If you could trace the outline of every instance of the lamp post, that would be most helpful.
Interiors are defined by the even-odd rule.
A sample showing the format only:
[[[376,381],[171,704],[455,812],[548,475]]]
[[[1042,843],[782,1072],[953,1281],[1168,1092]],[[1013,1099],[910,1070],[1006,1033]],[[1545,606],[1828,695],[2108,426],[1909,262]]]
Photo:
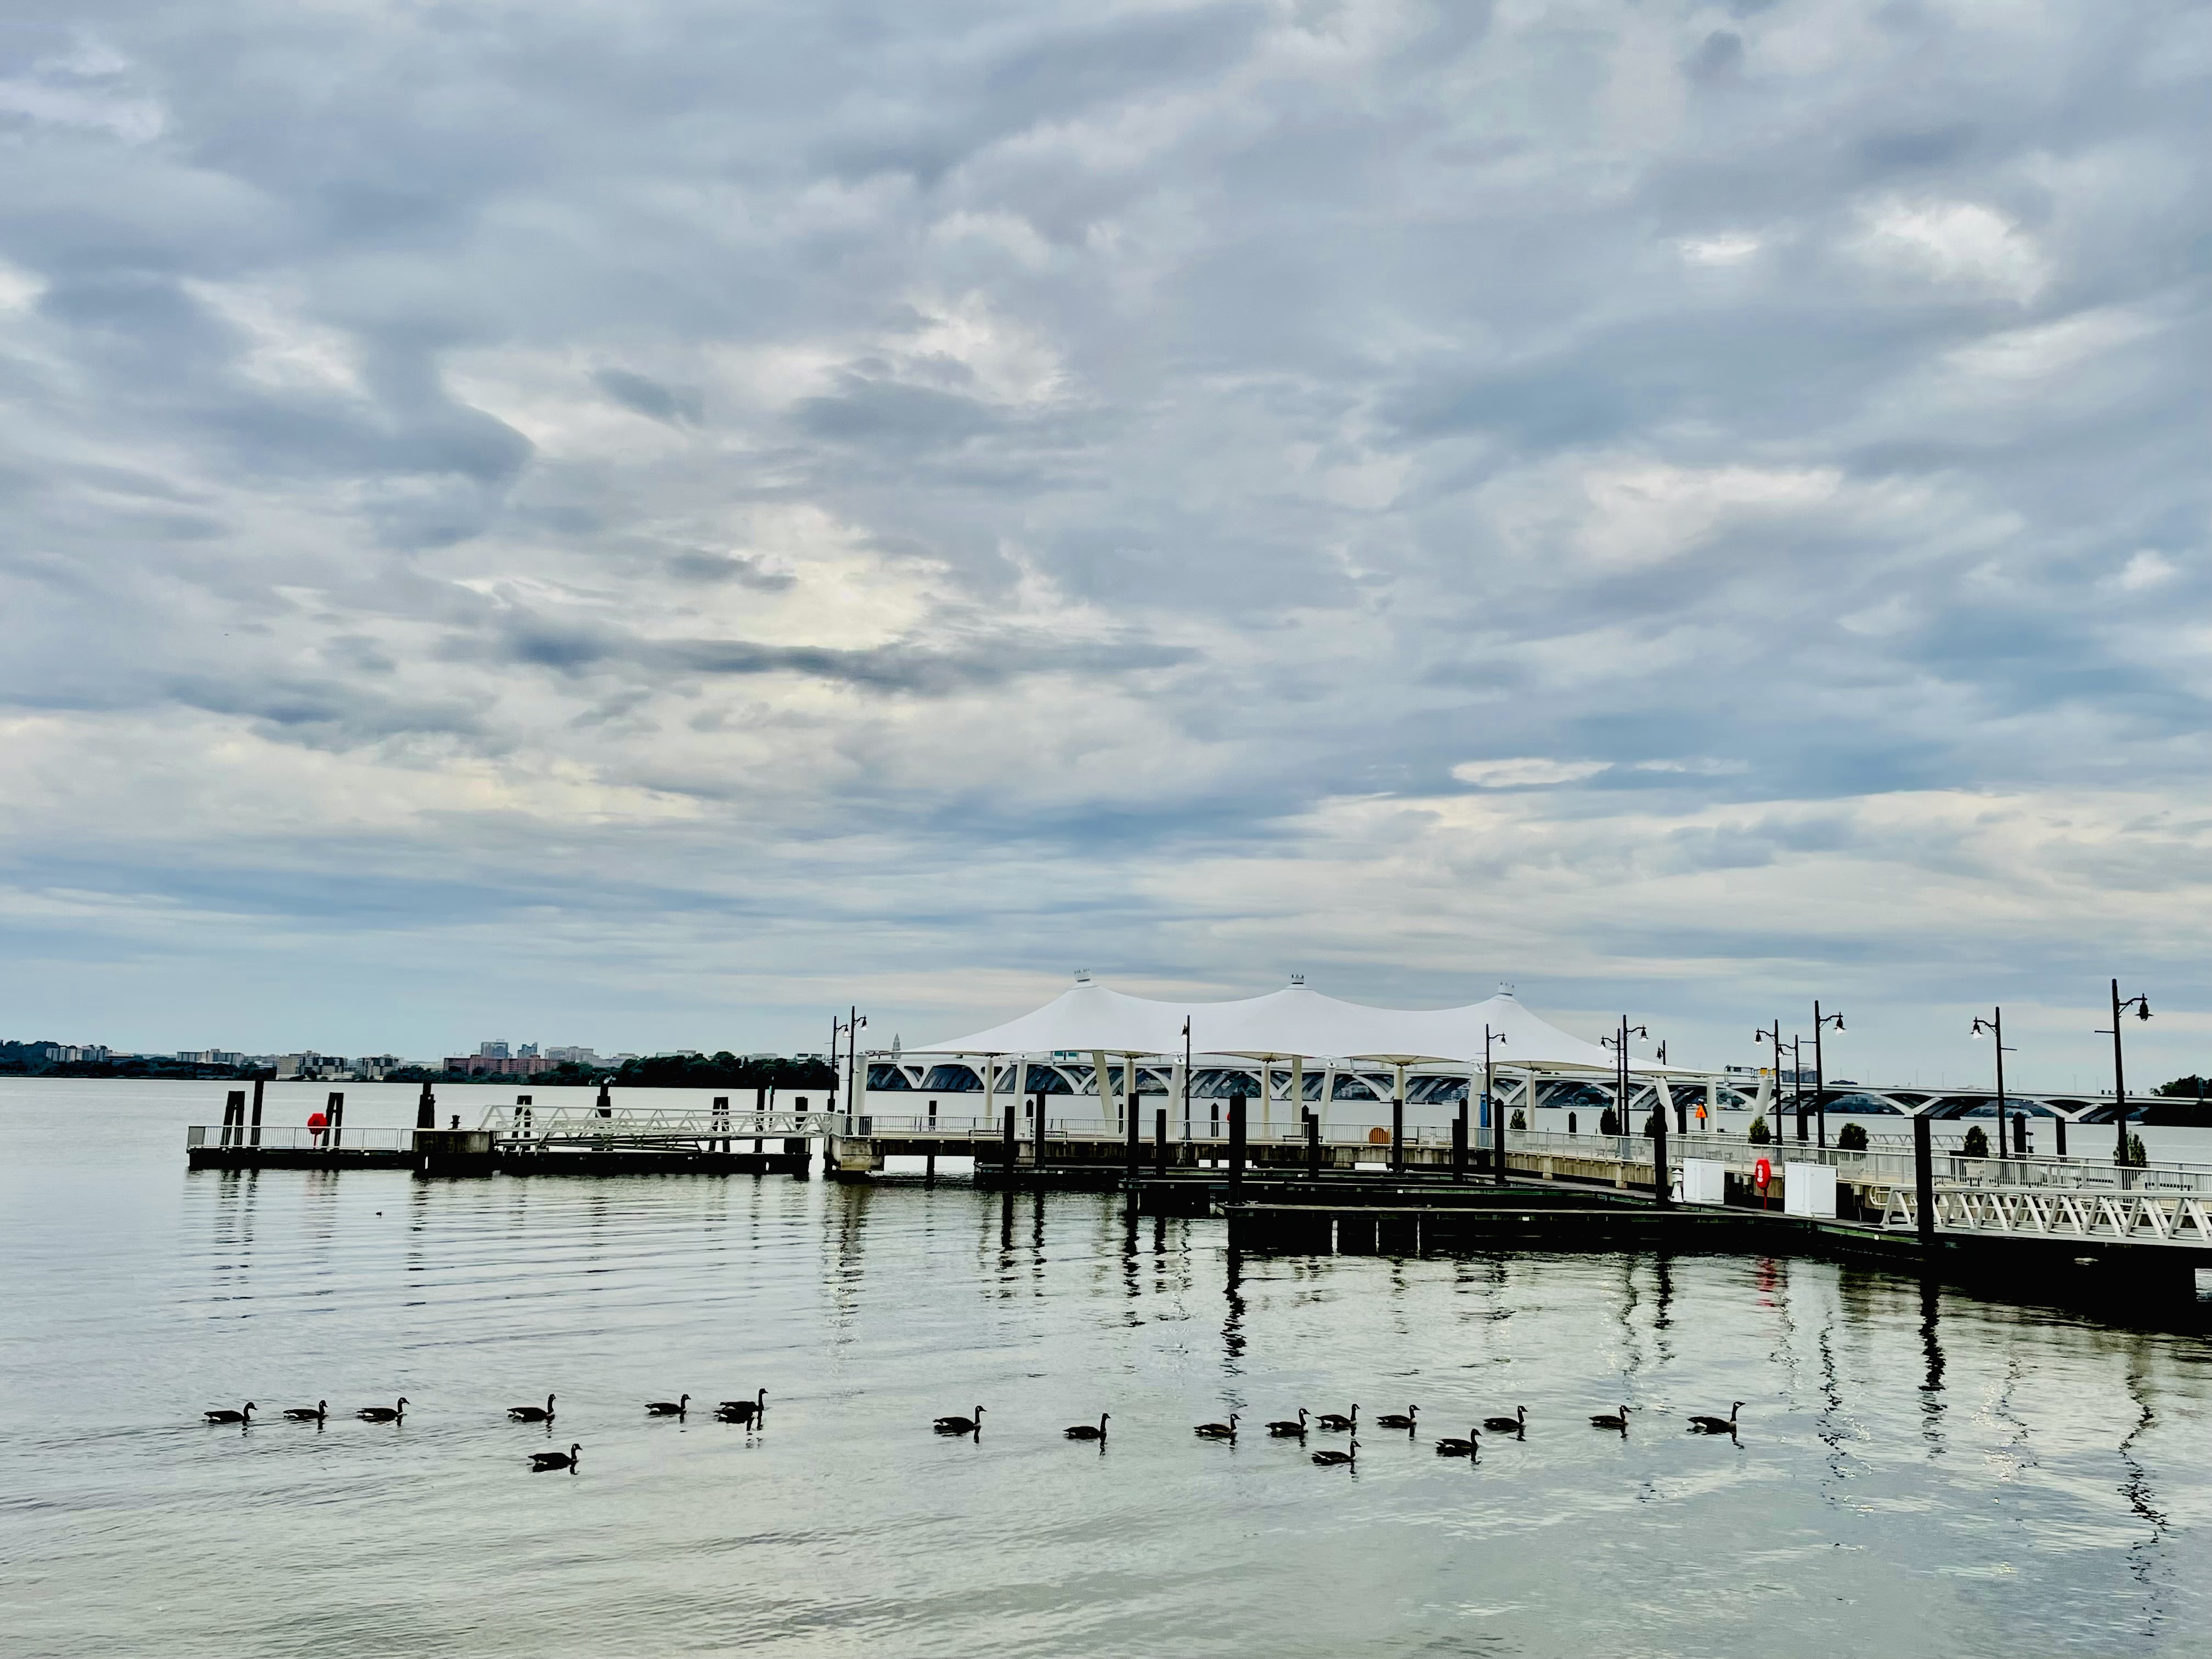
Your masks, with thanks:
[[[1802,1085],[1802,1036],[1793,1036],[1790,1041],[1792,1060],[1792,1098],[1796,1119],[1797,1138],[1802,1145],[1807,1139]]]
[[[2111,1010],[2113,1023],[2109,1033],[2113,1039],[2116,1120],[2116,1164],[2124,1165],[2129,1163],[2126,1125],[2128,1115],[2124,1081],[2122,1035],[2122,1014],[2133,1008],[2140,1021],[2147,1021],[2152,1017],[2146,996],[2140,994],[2123,1000],[2119,994],[2117,979],[2111,981]]]
[[[867,1024],[867,1018],[858,1014],[857,1006],[849,1008],[848,1019],[842,1023],[833,1020],[833,1059],[836,1038],[841,1034],[846,1038],[847,1052],[845,1115],[849,1118],[855,1110],[855,1076],[857,1066],[857,1030]]]
[[[1972,1022],[1970,1036],[1977,1039],[1986,1034],[1992,1037],[1996,1051],[1996,1110],[1999,1130],[1998,1155],[2002,1158],[2007,1155],[2008,1119],[2003,1054],[2009,1051],[2002,1041],[2001,1006],[1994,1008],[1988,1020],[1977,1016]]]
[[[1772,1075],[1774,1085],[1772,1101],[1775,1120],[1772,1138],[1778,1143],[1784,1138],[1779,1132],[1781,1115],[1781,1098],[1780,1092],[1782,1040],[1778,1019],[1769,1027],[1754,1031],[1754,1042],[1769,1042],[1772,1044],[1773,1058]]]
[[[1641,1025],[1631,1027],[1625,1014],[1621,1018],[1617,1035],[1601,1038],[1602,1044],[1614,1050],[1618,1128],[1624,1136],[1632,1133],[1628,1121],[1628,1042],[1632,1036],[1649,1036],[1648,1029]]]
[[[1818,1132],[1818,1145],[1824,1149],[1827,1146],[1825,1120],[1825,1083],[1823,1054],[1821,1040],[1824,1026],[1831,1024],[1840,1032],[1844,1029],[1840,1012],[1823,1015],[1820,1002],[1816,1000],[1814,1004],[1814,1020],[1815,1073],[1814,1109]]]

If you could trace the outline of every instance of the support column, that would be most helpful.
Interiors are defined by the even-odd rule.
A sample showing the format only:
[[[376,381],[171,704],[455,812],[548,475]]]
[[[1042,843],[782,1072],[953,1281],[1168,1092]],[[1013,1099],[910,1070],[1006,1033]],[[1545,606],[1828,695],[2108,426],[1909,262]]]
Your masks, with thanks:
[[[1930,1121],[1924,1113],[1916,1115],[1913,1120],[1913,1138],[1917,1232],[1923,1255],[1932,1254],[1935,1240],[1935,1204],[1932,1158],[1932,1139]]]
[[[1405,1168],[1404,1132],[1405,1066],[1400,1063],[1395,1066],[1394,1096],[1392,1104],[1391,1167],[1394,1173],[1402,1175]]]
[[[1155,1125],[1155,1173],[1164,1176],[1169,1167],[1169,1109],[1164,1107],[1157,1109]]]

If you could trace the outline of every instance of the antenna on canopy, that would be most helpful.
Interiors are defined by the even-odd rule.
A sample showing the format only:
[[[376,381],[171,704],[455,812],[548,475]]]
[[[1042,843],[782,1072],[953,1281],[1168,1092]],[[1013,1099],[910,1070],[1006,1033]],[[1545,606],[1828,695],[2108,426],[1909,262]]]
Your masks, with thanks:
[[[1303,987],[1305,983],[1305,975],[1302,973],[1292,973],[1290,976],[1290,986],[1294,987]]]
[[[1091,982],[1091,971],[1086,968],[1075,970],[1074,978],[1077,984],[1087,984]]]
[[[1512,997],[1515,994],[1513,982],[1501,981],[1498,985],[1497,994],[1507,997]]]

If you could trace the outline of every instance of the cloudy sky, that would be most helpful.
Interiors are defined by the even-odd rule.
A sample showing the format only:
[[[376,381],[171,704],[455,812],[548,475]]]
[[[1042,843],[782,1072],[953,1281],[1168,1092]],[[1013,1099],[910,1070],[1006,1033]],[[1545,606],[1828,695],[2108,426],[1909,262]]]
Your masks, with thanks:
[[[1572,0],[1018,3],[15,0],[0,38],[0,1036],[431,1054],[492,1035],[619,1048],[821,1046],[830,1008],[855,1000],[910,1042],[1018,1012],[1087,968],[1126,989],[1205,997],[1270,990],[1293,970],[1339,995],[1429,1006],[1486,995],[1501,978],[1578,1031],[1628,1011],[1694,1060],[1746,1060],[1753,1025],[1843,1005],[1854,1073],[1980,1075],[1968,1012],[2002,1001],[2029,1077],[2100,1077],[2095,1011],[2112,973],[2159,1006],[2141,1064],[2153,1080],[2211,1060],[2212,775],[2207,384],[2212,9],[2177,0]]]

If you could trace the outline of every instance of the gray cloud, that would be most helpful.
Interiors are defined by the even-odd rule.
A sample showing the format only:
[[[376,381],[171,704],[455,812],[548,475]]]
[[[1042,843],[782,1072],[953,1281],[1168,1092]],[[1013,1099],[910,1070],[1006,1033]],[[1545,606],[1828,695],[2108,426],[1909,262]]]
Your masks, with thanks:
[[[18,765],[0,830],[7,892],[114,895],[50,934],[57,958],[98,965],[155,950],[161,906],[204,906],[207,975],[246,985],[270,919],[409,939],[499,984],[501,925],[558,933],[646,1046],[743,1004],[765,1043],[859,988],[918,1023],[1044,988],[1070,951],[1162,984],[1246,989],[1285,951],[1354,994],[1457,996],[1497,971],[1735,1030],[1729,998],[1782,985],[1892,999],[1902,1032],[1931,999],[1917,963],[1967,964],[2039,999],[2081,969],[2087,890],[2195,891],[2207,775],[2206,205],[2201,28],[2189,8],[2064,4],[2039,15],[1808,0],[1546,11],[1205,5],[1125,11],[937,4],[896,18],[655,0],[622,15],[346,14],[246,0],[80,8],[30,0],[0,46],[1,712]],[[2212,988],[2157,908],[2121,906],[2094,925],[2188,998]],[[96,981],[27,964],[7,991],[54,1024]],[[252,1038],[359,1047],[459,1038],[414,1027]],[[1480,789],[1455,766],[1556,762],[1553,782]],[[600,1005],[533,977],[529,1006],[583,1021]],[[696,915],[743,919],[746,965]],[[406,980],[364,966],[360,1007]]]

